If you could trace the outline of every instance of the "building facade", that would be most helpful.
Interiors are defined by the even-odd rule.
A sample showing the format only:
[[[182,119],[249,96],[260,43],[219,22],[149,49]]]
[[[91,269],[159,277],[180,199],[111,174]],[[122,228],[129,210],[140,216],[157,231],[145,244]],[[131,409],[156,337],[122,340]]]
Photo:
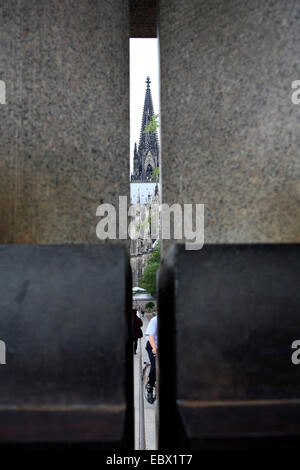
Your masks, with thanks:
[[[158,181],[159,159],[159,145],[156,131],[145,132],[145,127],[151,123],[154,112],[150,86],[151,81],[147,76],[144,105],[143,110],[139,146],[135,142],[133,164],[133,170],[131,176],[131,204],[136,206],[135,216],[135,224],[138,229],[136,238],[131,237],[130,248],[130,256],[133,280],[133,286],[137,286],[141,280],[146,266],[154,246],[159,234],[151,232],[151,225],[150,221],[157,217],[159,202],[159,185]]]

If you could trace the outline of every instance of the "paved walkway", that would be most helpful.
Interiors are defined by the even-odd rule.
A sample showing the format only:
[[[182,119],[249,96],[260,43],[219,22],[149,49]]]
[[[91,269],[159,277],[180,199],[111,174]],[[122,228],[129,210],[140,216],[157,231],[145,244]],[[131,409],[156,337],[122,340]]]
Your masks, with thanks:
[[[140,395],[139,391],[140,385],[140,345],[138,344],[138,351],[136,355],[134,355],[134,395],[135,417],[135,449],[139,451],[139,419],[140,411],[139,407],[140,403]],[[144,398],[145,431],[146,450],[156,450],[156,431],[155,424],[156,404],[150,405]],[[145,361],[149,362],[149,358],[146,349],[145,351],[146,340],[145,336],[141,339],[142,363],[142,367]],[[143,332],[145,333],[149,320],[146,316],[142,318],[143,322]]]

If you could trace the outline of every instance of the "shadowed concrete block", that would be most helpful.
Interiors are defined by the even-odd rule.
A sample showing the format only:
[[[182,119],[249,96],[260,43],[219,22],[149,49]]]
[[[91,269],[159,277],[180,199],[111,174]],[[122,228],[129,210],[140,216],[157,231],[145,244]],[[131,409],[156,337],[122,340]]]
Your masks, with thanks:
[[[157,0],[130,0],[130,36],[137,38],[153,38],[157,36]]]
[[[292,82],[300,77],[300,70],[298,45],[300,40],[299,15],[299,4],[298,0],[253,1],[249,2],[233,0],[161,0],[159,20],[161,87],[162,179],[162,203],[205,203],[205,243],[299,242],[300,175],[299,168],[299,129],[300,107],[291,103]],[[171,246],[171,242],[164,241],[164,252]]]
[[[128,70],[129,6],[126,0],[83,0],[79,2],[69,0],[33,1],[22,0],[0,2],[0,79],[6,83],[6,105],[1,105],[0,122],[0,188],[1,208],[0,241],[6,243],[96,243],[97,206],[103,201],[117,206],[119,195],[129,196],[129,75]]]
[[[131,322],[131,283],[129,262],[124,248],[118,246],[84,245],[68,246],[17,246],[0,246],[1,273],[0,296],[0,323],[1,339],[6,345],[6,365],[0,365],[0,443],[96,443],[97,447],[125,449],[133,448],[133,388]]]
[[[160,417],[159,440],[160,448],[194,448],[265,447],[268,438],[278,438],[278,445],[283,445],[281,437],[288,436],[300,438],[300,365],[294,365],[291,359],[293,354],[292,343],[299,338],[300,278],[299,263],[300,245],[206,245],[201,251],[194,253],[185,250],[183,245],[177,245],[169,252],[160,269],[158,298],[159,318],[159,413]]]

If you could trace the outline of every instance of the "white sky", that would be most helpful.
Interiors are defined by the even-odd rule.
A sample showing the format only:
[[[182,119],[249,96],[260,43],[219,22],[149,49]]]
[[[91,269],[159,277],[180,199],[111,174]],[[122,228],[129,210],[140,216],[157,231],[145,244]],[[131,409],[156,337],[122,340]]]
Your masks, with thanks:
[[[154,109],[155,114],[160,114],[159,105],[159,75],[158,52],[158,39],[131,38],[130,41],[130,171],[132,171],[134,146],[135,141],[138,146],[143,108],[145,95],[146,85],[145,80],[148,75],[151,81],[150,85]]]

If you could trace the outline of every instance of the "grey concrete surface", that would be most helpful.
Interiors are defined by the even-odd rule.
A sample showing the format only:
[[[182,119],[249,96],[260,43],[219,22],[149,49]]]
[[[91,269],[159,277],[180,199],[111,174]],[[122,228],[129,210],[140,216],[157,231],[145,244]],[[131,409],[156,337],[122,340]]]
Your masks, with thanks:
[[[159,22],[161,86],[162,203],[205,203],[205,243],[299,242],[300,178],[299,130],[300,106],[292,104],[292,82],[300,77],[300,69],[298,45],[300,40],[299,15],[299,4],[297,0],[254,1],[234,0],[161,0]],[[164,241],[164,249],[168,249],[172,242]]]
[[[0,2],[0,79],[6,82],[6,105],[1,105],[0,122],[0,192],[1,206],[0,243],[95,243],[99,241],[96,235],[96,226],[99,219],[96,215],[96,208],[102,202],[118,205],[119,195],[129,196],[129,40],[129,2],[122,0],[83,0],[79,1],[67,0],[37,1],[20,0]]]

